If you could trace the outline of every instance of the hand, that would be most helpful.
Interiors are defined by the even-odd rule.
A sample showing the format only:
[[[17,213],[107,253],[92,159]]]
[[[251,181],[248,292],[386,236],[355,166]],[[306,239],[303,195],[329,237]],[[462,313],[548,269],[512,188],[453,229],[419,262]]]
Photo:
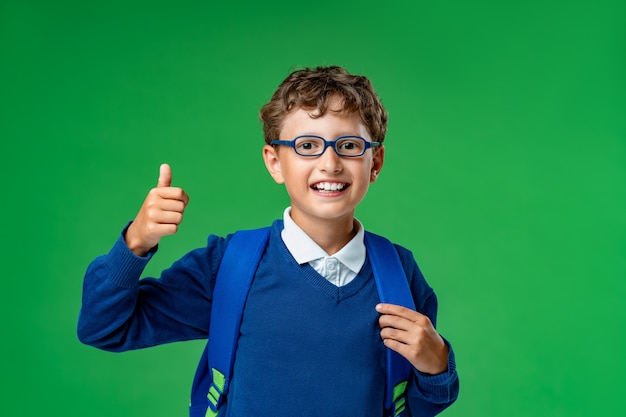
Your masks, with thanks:
[[[408,308],[391,304],[378,304],[375,309],[380,313],[379,324],[381,328],[380,334],[385,346],[397,352],[405,358],[420,372],[433,375],[445,372],[447,368],[448,348],[441,336],[437,333],[428,317]]]
[[[181,188],[171,187],[172,177],[172,172],[169,164],[161,164],[157,187],[150,190],[140,210],[134,220],[126,231],[125,240],[129,248],[138,256],[145,256],[152,248],[158,244],[163,236],[175,234],[183,218],[183,214],[189,200],[188,196]]]

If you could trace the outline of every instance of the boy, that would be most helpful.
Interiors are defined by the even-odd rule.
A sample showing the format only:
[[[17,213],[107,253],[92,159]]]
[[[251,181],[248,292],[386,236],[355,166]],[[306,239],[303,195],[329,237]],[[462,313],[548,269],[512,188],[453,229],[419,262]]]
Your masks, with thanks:
[[[266,144],[263,148],[264,163],[275,182],[285,185],[291,204],[284,212],[284,219],[273,222],[269,242],[254,277],[244,310],[230,390],[218,416],[326,416],[382,416],[385,373],[385,346],[406,358],[414,368],[406,391],[407,407],[401,416],[434,416],[454,402],[459,390],[452,348],[434,329],[437,301],[408,250],[396,245],[418,311],[390,304],[380,304],[364,242],[364,226],[354,217],[355,209],[381,171],[384,161],[387,114],[367,78],[353,75],[335,66],[295,71],[285,79],[261,113]],[[109,351],[122,351],[182,340],[207,338],[215,276],[229,239],[210,235],[206,247],[192,251],[161,273],[160,279],[138,279],[163,236],[176,233],[189,199],[183,189],[171,187],[172,171],[165,163],[161,168],[157,186],[149,194],[134,220],[127,226],[109,254],[98,258],[89,266],[85,278],[78,332],[80,341]]]

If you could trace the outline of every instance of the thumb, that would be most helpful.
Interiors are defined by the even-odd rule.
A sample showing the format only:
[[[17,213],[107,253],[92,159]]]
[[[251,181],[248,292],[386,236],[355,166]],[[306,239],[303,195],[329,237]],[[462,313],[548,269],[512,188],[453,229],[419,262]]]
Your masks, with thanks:
[[[171,167],[167,164],[162,164],[160,167],[160,173],[157,185],[157,187],[169,187],[171,186],[172,178],[172,174]]]

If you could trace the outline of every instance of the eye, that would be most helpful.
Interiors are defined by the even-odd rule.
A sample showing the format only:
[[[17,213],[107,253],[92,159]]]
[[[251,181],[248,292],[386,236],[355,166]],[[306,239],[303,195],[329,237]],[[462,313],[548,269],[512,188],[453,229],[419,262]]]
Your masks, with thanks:
[[[339,146],[342,149],[349,150],[353,149],[358,146],[357,145],[356,143],[349,141],[344,141],[346,142],[341,142]]]
[[[364,146],[364,141],[359,138],[346,138],[338,141],[337,146],[338,150],[343,153],[350,154],[359,154],[363,152]]]
[[[303,141],[298,143],[298,148],[304,150],[309,150],[313,149],[317,146],[314,142],[308,141]]]
[[[296,140],[295,144],[296,152],[300,154],[309,155],[315,154],[319,152],[321,147],[323,147],[323,141],[317,138],[313,137],[301,137]]]

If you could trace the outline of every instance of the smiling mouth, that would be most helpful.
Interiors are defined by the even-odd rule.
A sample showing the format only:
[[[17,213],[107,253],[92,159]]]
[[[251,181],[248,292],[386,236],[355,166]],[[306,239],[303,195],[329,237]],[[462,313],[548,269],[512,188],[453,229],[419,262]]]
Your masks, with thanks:
[[[342,191],[349,187],[349,184],[345,183],[327,182],[320,182],[312,185],[311,187],[313,190],[323,192],[333,192]]]

